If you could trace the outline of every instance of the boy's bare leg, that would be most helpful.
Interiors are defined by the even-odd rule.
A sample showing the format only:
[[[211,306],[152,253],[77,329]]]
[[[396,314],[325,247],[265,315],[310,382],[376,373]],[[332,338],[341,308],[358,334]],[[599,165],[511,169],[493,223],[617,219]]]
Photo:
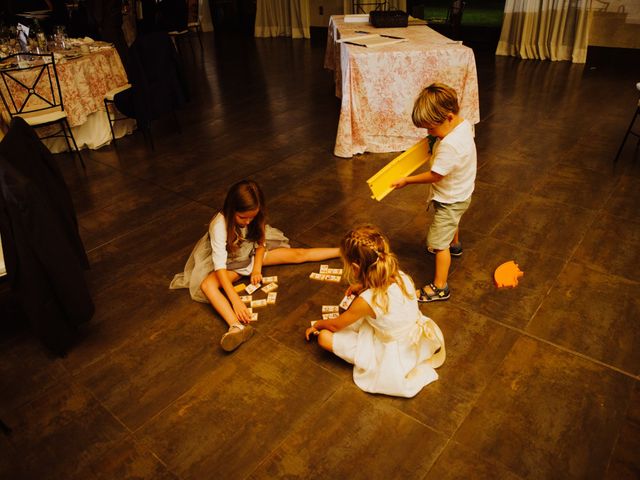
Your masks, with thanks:
[[[220,291],[221,286],[215,272],[211,272],[201,284],[201,289],[213,307],[222,317],[229,326],[240,323],[230,303],[224,294]],[[231,271],[226,271],[232,283],[240,277],[237,273]]]
[[[451,243],[454,244],[459,243],[459,229],[456,229],[453,240]]]
[[[435,257],[435,270],[434,285],[440,289],[444,288],[447,283],[448,275],[449,267],[450,269],[451,259],[450,251],[447,247],[447,249],[437,251]]]
[[[296,264],[300,263],[320,261],[339,257],[339,248],[311,248],[307,249],[301,248],[278,248],[269,251],[262,265]]]

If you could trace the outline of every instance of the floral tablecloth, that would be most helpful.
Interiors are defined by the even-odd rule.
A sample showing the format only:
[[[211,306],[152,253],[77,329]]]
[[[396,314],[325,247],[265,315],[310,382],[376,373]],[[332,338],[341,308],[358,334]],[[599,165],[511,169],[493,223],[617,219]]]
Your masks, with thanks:
[[[343,16],[331,16],[324,67],[335,71],[336,95],[342,99],[334,155],[347,158],[365,152],[391,152],[405,150],[425,136],[426,130],[414,127],[411,117],[414,100],[423,88],[434,82],[445,83],[457,90],[461,109],[461,115],[473,124],[478,123],[480,119],[477,73],[473,51],[459,42],[451,40],[423,25],[400,28],[377,29],[367,24],[357,23],[344,23]],[[336,42],[341,38],[357,35],[356,30],[407,38],[406,42],[370,48]]]
[[[115,48],[110,46],[97,49],[74,59],[55,60],[65,109],[67,113],[69,124],[73,127],[85,123],[90,114],[100,111],[104,111],[104,95],[111,89],[127,84],[127,76],[120,58]]]
[[[79,149],[85,147],[96,149],[110,142],[112,137],[104,106],[104,95],[109,91],[128,83],[127,75],[116,49],[108,43],[97,42],[89,44],[81,54],[79,49],[66,51],[62,54],[56,53],[56,69],[68,122],[71,127]],[[114,124],[115,137],[120,137],[132,131],[136,122],[133,119]],[[43,141],[54,153],[66,150],[67,146],[63,138],[50,138]],[[8,114],[2,106],[4,120],[8,123]]]

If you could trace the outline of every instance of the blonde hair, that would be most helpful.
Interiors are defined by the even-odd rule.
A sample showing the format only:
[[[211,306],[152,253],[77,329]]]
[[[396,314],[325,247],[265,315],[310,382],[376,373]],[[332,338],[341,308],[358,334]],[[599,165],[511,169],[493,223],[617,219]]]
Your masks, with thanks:
[[[446,119],[448,114],[452,113],[456,115],[459,113],[459,106],[456,91],[452,88],[444,84],[438,83],[433,83],[424,89],[415,100],[412,115],[412,120],[415,126],[423,128],[429,125],[435,126],[443,123]]]
[[[354,229],[345,235],[340,244],[340,250],[344,265],[344,272],[346,280],[351,284],[360,283],[364,289],[371,289],[373,293],[372,299],[373,304],[381,308],[384,312],[388,312],[388,297],[387,290],[394,282],[398,285],[405,296],[409,298],[413,298],[406,288],[400,277],[398,258],[391,252],[388,240],[378,228],[372,225],[365,225]]]

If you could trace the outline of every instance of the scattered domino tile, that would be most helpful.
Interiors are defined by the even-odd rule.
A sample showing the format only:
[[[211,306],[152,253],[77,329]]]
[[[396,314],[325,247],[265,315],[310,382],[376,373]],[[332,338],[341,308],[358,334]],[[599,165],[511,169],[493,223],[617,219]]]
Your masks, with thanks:
[[[243,292],[241,291],[245,290],[246,286],[244,283],[240,283],[240,284],[234,286],[234,290],[239,293],[239,292]]]
[[[253,322],[258,321],[258,313],[251,313],[251,317],[250,321]]]
[[[315,321],[310,321],[310,323],[311,327],[315,326],[315,325],[317,322],[317,320],[313,320]]]
[[[319,273],[322,274],[328,273],[327,270],[329,269],[329,265],[321,264],[323,265],[320,265]]]
[[[271,283],[267,285],[266,284],[263,288],[262,286],[262,291],[266,293],[272,292],[272,291],[277,289],[278,288],[278,284],[274,283]]]
[[[322,308],[322,313],[335,313],[339,312],[339,306],[335,305],[323,305]]]
[[[267,296],[267,304],[272,305],[276,303],[277,292],[269,292]]]
[[[342,275],[343,273],[343,269],[341,268],[329,268],[325,273],[329,274],[330,275]]]
[[[340,314],[337,312],[333,312],[331,313],[323,313],[322,315],[322,319],[325,320],[331,319],[339,317]]]
[[[324,281],[331,282],[339,283],[341,280],[341,276],[337,275],[333,275],[321,273],[312,272],[309,277],[310,278],[314,280]]]
[[[251,284],[245,287],[246,292],[250,295],[260,288],[261,286],[261,284],[259,283],[255,285]]]
[[[265,299],[261,299],[259,300],[255,300],[251,301],[251,307],[254,308],[263,307],[267,305],[267,300]]]
[[[342,300],[339,305],[339,307],[345,310],[349,308],[350,304],[352,303],[356,296],[352,294],[348,296],[345,296]]]
[[[252,296],[250,295],[241,295],[240,298],[241,301],[246,304],[250,304],[252,300]]]
[[[247,309],[249,313],[253,313],[253,309],[251,307],[247,307]]]
[[[278,277],[276,276],[267,276],[262,278],[262,282],[263,284],[278,283]]]

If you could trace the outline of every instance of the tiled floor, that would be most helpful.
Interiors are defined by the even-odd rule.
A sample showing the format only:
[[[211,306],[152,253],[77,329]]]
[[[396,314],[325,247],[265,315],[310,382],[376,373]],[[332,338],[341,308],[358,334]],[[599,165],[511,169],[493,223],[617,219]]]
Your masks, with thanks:
[[[369,198],[365,180],[395,154],[366,154],[347,160],[332,156],[339,109],[330,74],[322,69],[323,42],[207,35],[204,58],[185,52],[194,101],[180,115],[182,134],[169,119],[155,125],[156,152],[148,152],[140,134],[125,138],[118,146],[85,153],[86,173],[67,155],[58,156],[77,208],[82,236],[93,266],[88,276],[98,311],[67,358],[52,358],[5,310],[0,347],[0,418],[14,429],[10,436],[0,435],[0,477],[10,479],[165,479],[320,478],[533,479],[640,478],[640,161],[633,162],[634,141],[629,142],[615,171],[611,162],[635,106],[640,69],[639,51],[592,51],[586,66],[495,57],[490,48],[477,48],[482,120],[476,129],[480,168],[473,204],[461,223],[465,254],[452,262],[452,300],[421,308],[441,326],[447,343],[448,360],[439,370],[440,378],[411,400],[366,394],[353,385],[350,366],[303,340],[305,325],[318,316],[320,306],[340,300],[344,286],[308,281],[317,264],[267,268],[281,279],[277,306],[261,311],[256,337],[230,355],[217,345],[225,325],[209,306],[192,302],[186,292],[167,289],[232,182],[248,176],[261,184],[269,202],[270,223],[283,229],[296,245],[334,245],[351,225],[376,222],[389,236],[404,269],[419,283],[431,279],[434,261],[422,247],[428,222],[421,187],[407,188],[378,203]],[[517,289],[497,290],[491,282],[495,266],[512,258],[526,271]]]

